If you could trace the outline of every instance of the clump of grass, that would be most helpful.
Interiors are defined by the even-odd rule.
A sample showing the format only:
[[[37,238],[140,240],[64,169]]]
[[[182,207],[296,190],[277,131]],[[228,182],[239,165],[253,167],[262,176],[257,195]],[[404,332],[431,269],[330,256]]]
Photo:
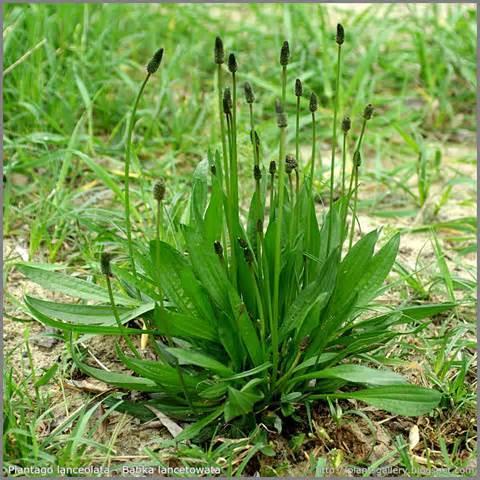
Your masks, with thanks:
[[[365,107],[360,134],[354,150],[348,191],[346,186],[347,134],[352,126],[347,116],[343,119],[342,188],[339,199],[333,198],[341,50],[345,37],[343,27],[338,26],[336,40],[338,47],[330,174],[330,200],[327,210],[318,213],[315,202],[316,126],[317,96],[312,92],[308,108],[312,116],[312,154],[309,174],[299,175],[298,118],[303,106],[301,81],[295,81],[296,111],[296,156],[288,154],[287,69],[291,59],[289,42],[284,42],[280,52],[279,97],[271,111],[275,113],[278,130],[278,158],[270,163],[267,176],[260,154],[260,140],[253,121],[255,96],[249,83],[243,87],[250,116],[251,160],[238,156],[237,137],[239,131],[236,75],[240,68],[233,53],[228,56],[229,83],[224,81],[225,52],[220,37],[215,40],[214,59],[217,66],[220,149],[199,164],[193,176],[190,204],[181,221],[172,227],[173,242],[167,242],[160,236],[165,188],[161,183],[154,186],[154,197],[158,205],[156,236],[146,242],[132,240],[131,227],[126,230],[131,268],[111,264],[109,256],[102,256],[101,266],[107,289],[49,271],[42,277],[86,299],[102,300],[111,306],[106,315],[105,306],[81,305],[78,311],[70,306],[27,298],[26,303],[32,315],[43,323],[72,332],[71,353],[78,367],[86,373],[121,389],[142,391],[149,397],[135,403],[124,401],[120,408],[146,419],[151,416],[150,405],[174,418],[196,421],[176,439],[192,438],[222,415],[225,422],[240,422],[252,426],[272,410],[281,416],[291,416],[297,407],[317,400],[356,399],[397,414],[418,416],[429,412],[440,403],[440,392],[409,384],[394,371],[361,365],[357,361],[399,335],[391,327],[414,320],[413,332],[426,326],[421,320],[452,307],[452,303],[376,310],[371,303],[382,290],[398,251],[399,235],[395,235],[376,250],[380,231],[371,231],[353,244],[359,188],[358,175],[367,122],[372,118],[373,106]],[[109,372],[86,364],[77,356],[73,338],[76,333],[104,334],[121,337],[134,356],[125,353],[119,341],[116,348],[119,358],[135,375]],[[245,222],[240,212],[238,162],[251,162],[255,187]],[[135,347],[135,335],[148,335],[152,351],[148,359]],[[145,320],[147,328],[139,329],[124,325],[139,316]],[[120,280],[117,293],[111,284],[115,276]],[[128,130],[133,128],[137,98]],[[128,169],[126,164],[124,188],[128,189]],[[26,267],[22,270],[35,277],[34,268]],[[290,176],[294,170],[296,177],[295,190]],[[102,320],[95,319],[102,307]]]

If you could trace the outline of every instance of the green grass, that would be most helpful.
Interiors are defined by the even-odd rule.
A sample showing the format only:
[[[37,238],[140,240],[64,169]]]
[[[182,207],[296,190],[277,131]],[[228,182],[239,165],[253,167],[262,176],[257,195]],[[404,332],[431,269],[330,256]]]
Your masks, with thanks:
[[[324,47],[334,38],[330,26],[337,16],[332,9],[319,6],[243,6],[238,11],[249,20],[246,25],[221,19],[229,7],[182,6],[70,5],[6,5],[4,67],[8,67],[45,38],[46,42],[4,77],[4,139],[5,171],[8,181],[15,172],[26,176],[26,185],[8,185],[6,233],[14,233],[21,218],[32,219],[29,242],[31,255],[46,244],[52,260],[86,222],[82,205],[87,195],[80,187],[88,185],[88,196],[101,195],[105,186],[114,191],[122,165],[126,123],[140,74],[161,34],[167,54],[166,66],[151,101],[140,104],[140,119],[136,134],[143,174],[146,180],[163,173],[180,183],[182,175],[205,154],[217,128],[212,100],[214,75],[210,40],[203,27],[234,40],[240,68],[239,81],[250,80],[263,104],[270,105],[275,94],[275,73],[265,66],[271,64],[280,33],[290,40],[295,68],[301,75],[305,91],[313,90],[321,97],[318,134],[322,141],[329,142],[334,81],[335,56]],[[437,6],[424,9],[390,5],[370,8],[350,15],[339,13],[348,31],[347,42],[355,46],[344,55],[340,106],[354,118],[373,97],[378,106],[378,119],[371,133],[378,163],[367,159],[367,169],[389,176],[390,163],[415,164],[404,136],[429,135],[430,140],[454,138],[459,129],[474,132],[475,72],[475,10],[450,6],[440,15]],[[267,158],[273,155],[274,129],[262,121],[260,127]],[[301,142],[308,142],[309,115],[301,118]],[[261,38],[263,62],[254,57],[256,41]],[[240,152],[249,147],[247,135],[240,135]],[[376,15],[382,15],[381,27],[375,25]],[[97,212],[100,220],[107,222],[105,212]],[[120,18],[119,24],[108,22],[109,17]],[[256,114],[265,119],[262,106]],[[145,188],[139,185],[140,199]],[[401,127],[403,139],[395,130]],[[449,18],[446,26],[440,18]]]
[[[186,204],[191,173],[209,149],[220,148],[215,91],[216,79],[212,43],[215,34],[223,36],[227,52],[234,49],[239,65],[238,86],[249,80],[260,103],[255,104],[256,127],[261,134],[264,165],[277,157],[277,128],[271,120],[271,106],[278,93],[278,72],[270,67],[278,62],[278,46],[287,37],[292,51],[292,69],[299,73],[307,96],[312,90],[318,95],[317,130],[324,167],[316,171],[316,185],[319,201],[328,202],[328,163],[333,112],[336,56],[328,46],[334,39],[334,23],[342,21],[347,33],[341,80],[340,112],[347,112],[354,122],[348,147],[352,152],[364,104],[374,100],[376,111],[360,172],[360,187],[376,185],[358,201],[359,214],[387,222],[404,233],[425,239],[435,256],[423,257],[421,247],[414,266],[401,257],[396,269],[395,292],[403,302],[459,300],[463,305],[453,315],[441,320],[433,336],[427,330],[416,333],[418,344],[402,340],[390,358],[381,352],[365,360],[406,367],[402,359],[419,356],[426,358],[423,370],[427,380],[444,394],[453,416],[473,413],[476,401],[473,389],[465,386],[465,377],[472,384],[476,271],[462,259],[476,249],[476,220],[473,213],[463,214],[462,206],[474,213],[476,185],[471,176],[474,157],[476,61],[476,11],[469,5],[377,5],[353,12],[317,5],[258,5],[232,6],[176,5],[8,5],[4,7],[4,69],[13,66],[4,77],[4,236],[26,246],[32,259],[65,264],[68,274],[80,268],[85,276],[98,273],[97,256],[105,243],[111,244],[125,227],[122,207],[124,196],[122,180],[127,121],[137,88],[152,52],[160,45],[166,49],[163,69],[139,107],[132,170],[132,217],[139,231],[154,233],[155,205],[150,195],[152,182],[162,175],[168,182],[167,204],[172,222],[177,222]],[[67,457],[72,433],[38,438],[34,427],[48,408],[47,388],[42,386],[37,407],[31,377],[13,381],[5,372],[14,410],[9,410],[9,437],[20,435],[22,450],[9,451],[9,462],[59,463]],[[470,458],[464,453],[471,448],[469,432],[455,444],[439,430],[439,443],[429,445],[441,454],[441,464],[459,466]],[[198,455],[205,464],[220,458],[235,459],[230,446],[222,448],[213,439],[211,450],[173,451],[187,465]],[[239,179],[251,178],[251,146],[247,128],[238,134]],[[312,117],[306,109],[300,119],[301,163],[308,164]],[[320,472],[322,465],[342,464],[337,451],[325,451],[318,461],[311,456],[308,473]],[[86,452],[84,440],[76,448],[72,463],[86,464],[100,447],[92,444]],[[389,454],[408,469],[413,467],[399,440]],[[71,427],[80,429],[77,438],[86,438],[95,421],[80,425],[72,416]],[[266,473],[271,472],[267,455],[252,453],[256,465],[258,455]],[[264,443],[263,437],[256,441],[245,441],[245,453]],[[291,456],[276,473],[289,473],[294,462]],[[286,143],[292,148],[294,137],[292,114]],[[288,92],[289,111],[294,113],[293,81]],[[240,110],[238,123],[248,125],[248,109]],[[239,474],[246,468],[231,464],[229,472]],[[165,461],[151,452],[151,462]],[[25,453],[35,443],[34,456]],[[467,146],[458,153],[450,147]],[[15,65],[24,54],[30,55]]]
[[[7,353],[5,359],[7,366],[3,373],[3,435],[4,469],[12,475],[18,476],[22,468],[53,469],[53,475],[57,473],[57,469],[68,467],[77,468],[91,464],[91,459],[86,450],[92,448],[100,452],[108,452],[108,447],[94,441],[92,437],[103,419],[93,421],[93,416],[102,404],[94,399],[70,413],[66,400],[63,405],[59,405],[54,401],[49,389],[58,379],[58,364],[54,363],[47,371],[38,371],[33,358],[27,329],[25,339],[18,352],[14,350]],[[15,355],[20,355],[20,362],[11,359]],[[36,473],[28,476],[40,476],[41,470]],[[63,407],[66,412],[61,419]]]

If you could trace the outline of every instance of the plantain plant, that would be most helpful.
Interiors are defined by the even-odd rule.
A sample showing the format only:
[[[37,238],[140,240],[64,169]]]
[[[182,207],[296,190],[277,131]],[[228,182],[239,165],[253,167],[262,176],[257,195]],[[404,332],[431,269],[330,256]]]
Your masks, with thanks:
[[[429,317],[453,307],[449,303],[379,309],[374,301],[385,289],[384,283],[396,259],[400,239],[397,233],[377,247],[380,235],[379,229],[362,236],[355,231],[362,148],[374,107],[366,106],[353,152],[351,173],[347,172],[347,143],[352,122],[346,115],[341,123],[343,142],[337,142],[341,49],[345,39],[343,27],[337,26],[338,58],[329,188],[329,209],[317,209],[315,202],[316,126],[317,97],[312,91],[307,94],[300,80],[289,82],[290,48],[288,42],[282,44],[279,66],[279,96],[274,106],[278,133],[278,157],[265,167],[255,113],[256,96],[250,83],[244,85],[245,102],[237,81],[238,63],[232,53],[224,70],[225,54],[221,38],[215,40],[214,57],[218,79],[219,150],[209,154],[194,170],[189,206],[180,221],[172,221],[165,199],[166,185],[161,181],[152,188],[156,211],[151,238],[131,228],[128,184],[132,137],[136,109],[148,79],[159,69],[163,50],[157,52],[147,68],[147,75],[136,100],[128,130],[125,172],[126,236],[117,243],[128,255],[127,261],[112,261],[111,252],[102,252],[99,283],[93,283],[37,266],[22,264],[18,267],[29,278],[49,288],[91,302],[67,304],[26,297],[25,302],[33,318],[47,325],[65,331],[74,361],[82,372],[121,389],[145,392],[138,401],[123,400],[118,407],[142,418],[152,418],[151,406],[174,418],[193,422],[178,438],[192,438],[212,422],[254,422],[273,412],[286,418],[300,406],[317,401],[355,399],[396,414],[416,416],[428,413],[440,403],[440,392],[408,383],[400,374],[380,366],[374,354],[388,342],[427,327]],[[81,352],[82,333],[115,336],[118,359],[132,373],[114,372],[88,364]],[[307,160],[300,156],[298,115],[307,108],[312,117],[312,156]],[[239,187],[238,162],[248,162],[252,166],[252,195],[249,202],[238,194],[249,189]],[[288,115],[287,108],[290,97],[295,103],[295,156],[287,143]],[[249,133],[251,141],[251,158],[239,155],[238,136]],[[248,127],[239,122],[238,108],[248,109]],[[335,161],[340,145],[342,149],[339,165]],[[340,182],[335,185],[335,166]],[[142,318],[142,328],[134,321]]]

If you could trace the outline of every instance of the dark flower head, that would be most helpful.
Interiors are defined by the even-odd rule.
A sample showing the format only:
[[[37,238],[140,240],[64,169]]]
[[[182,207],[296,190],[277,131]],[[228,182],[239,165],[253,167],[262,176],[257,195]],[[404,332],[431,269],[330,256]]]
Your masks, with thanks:
[[[280,63],[283,67],[284,66],[288,65],[290,56],[290,50],[288,41],[284,41],[282,46],[281,48],[280,59]]]
[[[243,238],[239,237],[238,236],[237,240],[239,244],[242,249],[248,248],[248,243]]]
[[[233,106],[232,102],[231,91],[230,93],[230,88],[226,87],[224,91],[223,102],[223,109],[225,114],[230,114]]]
[[[228,58],[228,68],[231,73],[235,73],[237,71],[238,67],[235,55],[232,53],[231,53]]]
[[[165,49],[161,48],[160,49],[156,51],[154,55],[150,61],[147,66],[147,72],[150,74],[154,74],[158,69],[161,63],[163,56],[164,50]]]
[[[223,43],[220,37],[218,35],[215,40],[214,57],[216,65],[217,64],[223,64],[224,62],[224,50]]]
[[[154,184],[153,193],[154,199],[158,202],[159,202],[163,201],[165,194],[166,190],[165,183],[163,179],[161,179]]]
[[[372,105],[373,104],[369,104],[365,107],[363,117],[367,120],[371,119],[373,114],[374,109]]]
[[[344,29],[342,25],[341,24],[337,24],[336,42],[340,45],[344,43],[345,34],[344,33]]]
[[[101,268],[102,273],[107,276],[112,276],[111,266],[110,261],[111,263],[112,256],[111,254],[106,252],[102,252],[100,260]]]
[[[245,98],[247,103],[252,104],[255,100],[255,98],[253,90],[251,85],[249,82],[245,82],[244,86]]]
[[[289,154],[287,155],[286,156],[286,173],[289,174],[294,170],[297,168],[297,162],[294,156],[290,154]]]
[[[246,262],[249,266],[253,264],[253,260],[254,260],[252,251],[248,247],[243,248],[244,257]]]
[[[345,134],[346,133],[350,130],[351,126],[351,121],[350,117],[346,116],[345,116],[342,121],[342,130]]]
[[[271,161],[269,165],[269,172],[271,175],[275,175],[276,171],[276,163],[275,161]]]
[[[316,94],[313,92],[312,91],[310,98],[309,108],[311,113],[314,113],[318,108],[318,100]]]
[[[301,97],[303,93],[303,88],[301,80],[297,78],[295,82],[295,94],[297,97]]]
[[[262,176],[261,170],[259,166],[258,165],[254,165],[253,174],[255,180],[257,181],[261,180]]]
[[[210,167],[210,171],[213,176],[216,176],[216,166],[215,164],[211,164]]]

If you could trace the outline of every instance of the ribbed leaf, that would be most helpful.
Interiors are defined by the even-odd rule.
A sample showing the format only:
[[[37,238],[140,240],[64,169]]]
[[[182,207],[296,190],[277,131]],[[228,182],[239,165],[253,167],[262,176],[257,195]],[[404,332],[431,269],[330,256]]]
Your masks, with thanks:
[[[375,295],[387,277],[391,270],[395,261],[398,251],[400,239],[400,235],[396,234],[375,254],[369,263],[367,268],[362,277],[356,286],[356,291],[358,295],[357,305],[363,305],[368,303]]]
[[[212,246],[214,241],[221,238],[223,227],[223,193],[220,181],[217,175],[212,179],[212,187],[209,204],[205,213],[204,228],[204,236],[206,243]]]
[[[308,373],[292,379],[292,383],[313,379],[340,379],[352,383],[357,383],[381,386],[388,385],[405,384],[406,380],[400,375],[392,371],[384,369],[380,370],[354,364],[344,364],[338,366]]]
[[[174,312],[157,306],[155,309],[154,316],[155,327],[159,333],[170,336],[191,339],[201,339],[214,342],[218,342],[218,335],[213,322],[209,322],[201,318],[196,318],[183,314]]]
[[[222,379],[222,381],[229,381],[247,377],[250,376],[255,375],[264,371],[271,367],[272,363],[270,362],[266,362],[254,368],[242,372],[234,375],[233,376],[228,378]]]
[[[395,309],[385,314],[379,315],[357,323],[354,326],[355,329],[374,329],[385,328],[396,323],[407,323],[428,318],[453,309],[458,304],[447,302],[446,303],[409,306]]]
[[[222,309],[224,313],[231,314],[231,308],[229,298],[229,292],[236,296],[236,292],[231,285],[226,272],[225,268],[221,263],[214,250],[213,243],[207,243],[206,240],[195,231],[189,228],[184,228],[183,232],[186,241],[190,259],[194,271],[203,286],[218,307]],[[237,301],[239,302],[238,294]]]
[[[192,192],[190,200],[190,225],[197,228],[203,224],[203,217],[205,210],[207,201],[208,187],[207,178],[208,180],[208,160],[204,158],[197,166],[193,174],[192,183]]]
[[[338,270],[338,266],[339,250],[337,249],[332,251],[329,257],[317,274],[312,283],[316,285],[319,292],[327,292],[327,300],[332,300],[331,296],[336,284],[336,278]],[[315,338],[314,332],[319,328],[320,318],[320,314],[324,307],[323,303],[319,302],[308,312],[302,325],[298,327],[296,336],[297,342],[301,341],[305,336],[309,335]]]
[[[179,442],[189,440],[194,438],[199,435],[204,428],[211,423],[220,416],[223,412],[223,407],[221,407],[204,417],[200,420],[190,425],[186,428],[177,436],[175,440]]]
[[[160,392],[162,386],[170,392],[176,393],[183,392],[183,385],[179,373],[176,368],[159,361],[155,361],[133,358],[125,355],[117,344],[116,349],[117,354],[126,367],[143,377],[153,381],[157,384],[161,386],[156,389]],[[195,393],[198,383],[203,379],[197,376],[193,377],[187,374],[183,374],[183,382],[188,389]]]
[[[199,392],[200,397],[212,400],[218,399],[226,394],[227,390],[227,384],[223,383],[219,383],[207,387]]]
[[[151,300],[155,300],[159,301],[162,299],[156,290],[154,285],[145,277],[138,272],[134,275],[127,269],[119,267],[113,265],[112,270],[115,276],[117,277],[123,282],[127,284],[132,288],[140,291],[143,297],[146,297]]]
[[[46,289],[59,293],[63,293],[70,296],[87,300],[102,301],[100,302],[109,303],[109,296],[107,290],[98,285],[73,277],[57,272],[51,270],[47,270],[20,263],[21,264],[17,264],[17,269],[31,280]],[[120,304],[127,305],[134,305],[139,302],[131,298],[126,297],[116,294],[115,301]]]
[[[158,279],[162,289],[172,303],[180,309],[183,313],[188,314],[194,317],[202,317],[205,319],[213,319],[215,316],[205,291],[201,286],[195,276],[191,266],[182,254],[165,242],[150,242],[150,247],[151,257],[154,263],[157,257],[157,247],[161,264],[161,268],[153,273]]]
[[[42,300],[32,297],[26,296],[26,302],[38,311],[49,317],[59,320],[77,325],[116,325],[116,321],[112,309],[110,305],[95,305],[69,304],[59,303]],[[130,308],[119,306],[117,308],[122,323],[125,323],[142,315],[154,309],[154,303],[147,303],[135,308]]]
[[[325,305],[328,300],[328,292],[319,292],[318,284],[315,281],[302,291],[296,298],[288,310],[283,323],[282,323],[279,334],[280,341],[283,341],[290,331],[301,327],[305,318],[312,309],[317,306],[321,308]]]
[[[329,341],[333,333],[340,328],[349,318],[356,304],[358,296],[358,285],[364,276],[373,255],[375,244],[378,238],[378,231],[372,231],[356,243],[345,257],[341,263],[338,270],[336,286],[328,307],[322,315],[320,326],[312,333],[313,340],[306,355],[310,356],[320,352]]]
[[[436,390],[416,386],[408,385],[396,385],[381,387],[376,387],[358,391],[338,394],[326,395],[331,398],[356,399],[378,408],[395,414],[407,416],[417,416],[426,414],[433,410],[441,402],[442,394]],[[325,398],[325,395],[317,396],[313,394],[312,398]]]
[[[228,399],[224,406],[224,411],[225,421],[227,422],[234,418],[251,412],[255,403],[263,397],[258,394],[238,390],[232,387],[228,387]]]
[[[144,378],[131,376],[127,374],[108,371],[89,366],[81,362],[77,356],[71,338],[71,343],[72,359],[79,369],[88,375],[110,385],[130,390],[134,390],[148,392],[153,392],[158,391],[159,388],[157,384],[151,380]]]
[[[239,334],[245,346],[254,365],[260,365],[263,361],[263,357],[262,348],[258,337],[257,332],[248,314],[243,307],[238,319]]]
[[[121,330],[117,327],[113,326],[108,326],[88,324],[81,324],[67,323],[55,320],[45,315],[30,304],[28,298],[26,298],[25,303],[33,317],[42,323],[56,329],[73,332],[93,334],[114,335],[130,334],[137,335],[147,333],[155,333],[154,331],[129,328],[125,327]]]
[[[234,375],[233,371],[218,361],[202,353],[194,351],[177,348],[167,348],[167,351],[176,357],[184,364],[189,364],[199,366],[210,370],[222,376],[227,377]]]

